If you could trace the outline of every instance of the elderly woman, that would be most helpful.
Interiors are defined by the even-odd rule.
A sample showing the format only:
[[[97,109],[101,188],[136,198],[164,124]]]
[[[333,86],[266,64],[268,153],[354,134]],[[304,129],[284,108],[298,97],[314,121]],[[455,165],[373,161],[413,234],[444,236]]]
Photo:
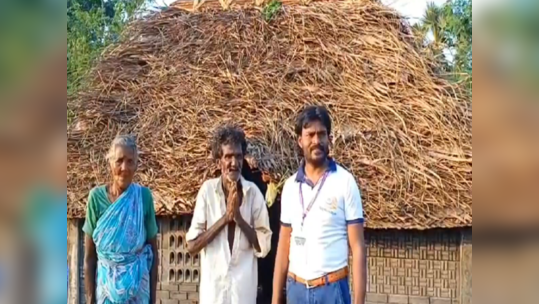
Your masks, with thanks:
[[[118,136],[112,143],[107,157],[110,167],[112,179],[109,184],[96,187],[90,191],[87,207],[86,219],[83,229],[86,235],[85,240],[85,280],[87,304],[118,303],[143,304],[155,304],[157,273],[157,249],[156,236],[158,232],[152,195],[149,189],[132,182],[137,168],[138,157],[137,148],[134,138],[126,136]]]

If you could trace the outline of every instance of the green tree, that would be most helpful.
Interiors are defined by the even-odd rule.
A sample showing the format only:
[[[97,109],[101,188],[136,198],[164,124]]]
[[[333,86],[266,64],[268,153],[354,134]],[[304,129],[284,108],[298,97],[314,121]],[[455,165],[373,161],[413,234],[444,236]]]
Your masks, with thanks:
[[[125,26],[136,14],[144,4],[144,0],[111,0],[107,1],[97,0],[73,0],[68,3],[67,44],[67,88],[68,94],[76,92],[83,84],[84,77],[105,48],[118,40]]]
[[[444,29],[445,29],[446,45],[450,48],[454,50],[454,64],[456,69],[461,72],[471,72],[472,68],[472,5],[471,0],[455,0],[448,3],[443,9],[446,22]]]
[[[446,40],[444,33],[446,26],[446,22],[443,7],[439,7],[432,2],[427,4],[427,8],[422,19],[422,24],[423,28],[432,34],[433,38],[433,43],[438,46],[445,44]]]
[[[412,31],[415,37],[416,37],[421,41],[421,45],[422,47],[426,46],[426,40],[428,32],[428,31],[427,27],[423,26],[423,24],[421,23],[415,23],[412,27]]]
[[[433,3],[429,3],[422,19],[418,24],[414,25],[414,33],[426,41],[425,46],[433,52],[436,59],[443,68],[443,70],[452,73],[454,81],[465,81],[471,91],[472,61],[472,0],[452,0],[441,6],[437,6]],[[449,53],[452,58],[448,61],[443,53]],[[432,41],[426,39],[432,34]]]
[[[147,5],[153,4],[151,0],[69,0],[67,8],[67,92],[68,96],[73,94],[83,88],[85,84],[84,79],[101,55],[105,48],[119,40],[126,25],[144,11]],[[70,110],[70,105],[68,103],[67,119],[70,124],[72,117]]]

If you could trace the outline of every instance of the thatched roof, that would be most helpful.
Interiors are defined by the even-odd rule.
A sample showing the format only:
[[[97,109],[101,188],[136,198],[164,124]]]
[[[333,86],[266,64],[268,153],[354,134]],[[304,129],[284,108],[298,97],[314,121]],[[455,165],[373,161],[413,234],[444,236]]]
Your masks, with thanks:
[[[92,186],[108,181],[108,173],[104,156],[111,141],[118,132],[137,134],[141,154],[141,164],[137,180],[153,190],[158,214],[173,215],[191,212],[197,191],[204,180],[216,175],[216,167],[209,157],[209,137],[216,127],[226,122],[235,122],[242,126],[249,138],[251,163],[269,176],[276,184],[297,170],[299,159],[295,152],[294,117],[305,105],[316,103],[328,105],[335,123],[333,150],[334,157],[355,175],[363,192],[368,226],[374,228],[408,228],[459,227],[472,225],[472,192],[471,106],[448,82],[436,76],[434,61],[425,56],[396,12],[372,0],[359,3],[327,2],[285,6],[274,20],[267,22],[256,8],[191,12],[175,7],[133,23],[126,33],[123,42],[107,51],[90,76],[90,87],[71,101],[77,118],[68,131],[68,169],[69,217],[84,217],[86,195]]]

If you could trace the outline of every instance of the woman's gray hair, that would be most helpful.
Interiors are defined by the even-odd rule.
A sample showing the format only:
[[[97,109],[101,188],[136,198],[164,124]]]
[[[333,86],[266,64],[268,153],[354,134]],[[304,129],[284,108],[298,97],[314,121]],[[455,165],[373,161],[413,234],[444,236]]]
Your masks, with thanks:
[[[117,147],[123,147],[127,148],[132,149],[133,152],[136,160],[138,161],[138,150],[135,137],[134,136],[126,135],[119,135],[115,137],[110,146],[109,151],[106,156],[106,160],[110,161],[114,155],[115,149]]]

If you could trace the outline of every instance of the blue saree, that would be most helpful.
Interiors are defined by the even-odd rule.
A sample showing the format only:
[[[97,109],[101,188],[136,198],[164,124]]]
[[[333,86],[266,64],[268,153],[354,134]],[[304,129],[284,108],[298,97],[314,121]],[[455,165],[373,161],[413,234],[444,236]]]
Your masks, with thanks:
[[[98,257],[96,296],[97,304],[148,304],[150,300],[150,270],[153,260],[151,246],[146,244],[146,233],[145,229],[141,185],[131,184],[127,190],[120,196],[116,202],[109,206],[97,222],[96,228],[93,233],[93,237]]]

